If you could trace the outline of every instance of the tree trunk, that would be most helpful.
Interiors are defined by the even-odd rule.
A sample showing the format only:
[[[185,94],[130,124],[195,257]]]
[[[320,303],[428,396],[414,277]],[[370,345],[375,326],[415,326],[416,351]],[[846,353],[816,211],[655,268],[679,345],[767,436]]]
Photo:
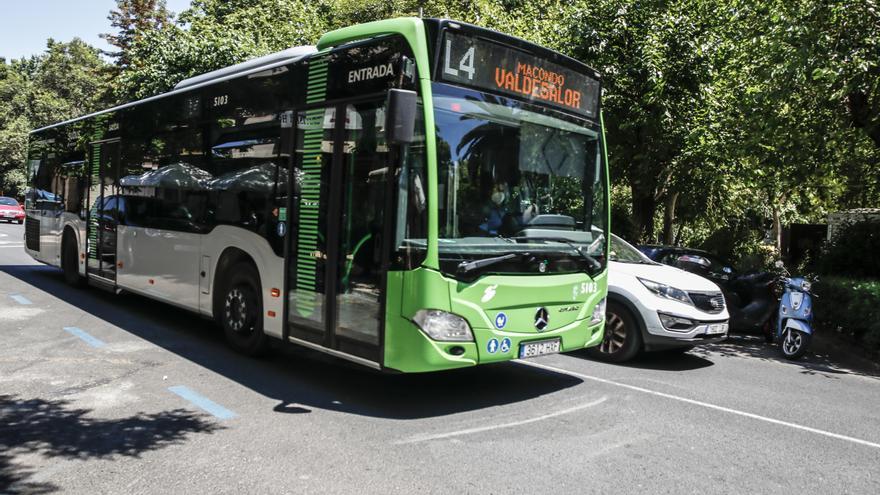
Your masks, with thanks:
[[[685,223],[683,222],[679,224],[677,232],[674,240],[673,245],[677,246],[680,245],[682,232]]]
[[[656,208],[656,201],[652,191],[640,191],[633,187],[632,190],[632,203],[634,231],[634,242],[654,242],[654,215]]]
[[[674,244],[674,235],[675,213],[676,205],[679,194],[678,192],[670,192],[666,194],[663,227],[663,243],[670,245]]]
[[[779,207],[774,204],[772,212],[773,216],[773,233],[777,252],[781,254],[782,250],[781,241],[782,234],[781,233],[781,220],[780,216]]]

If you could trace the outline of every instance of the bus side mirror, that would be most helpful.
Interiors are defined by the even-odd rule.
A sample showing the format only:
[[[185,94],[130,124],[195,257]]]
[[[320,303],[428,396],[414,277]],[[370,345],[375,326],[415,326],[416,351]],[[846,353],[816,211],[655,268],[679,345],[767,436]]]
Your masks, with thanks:
[[[388,96],[385,129],[387,142],[394,144],[408,144],[413,142],[414,138],[414,131],[417,108],[417,95],[414,91],[398,89],[390,89]]]

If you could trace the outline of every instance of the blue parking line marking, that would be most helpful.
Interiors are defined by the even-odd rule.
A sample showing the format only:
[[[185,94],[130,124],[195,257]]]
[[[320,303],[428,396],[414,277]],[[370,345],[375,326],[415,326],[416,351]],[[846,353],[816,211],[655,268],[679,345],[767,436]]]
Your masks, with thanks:
[[[184,386],[175,386],[167,388],[168,390],[207,412],[220,419],[230,419],[237,416],[233,411],[229,410],[192,390]]]
[[[23,296],[18,294],[13,294],[9,296],[18,303],[24,305],[31,305],[32,303],[30,300]]]
[[[95,348],[100,348],[106,345],[103,341],[92,336],[86,332],[79,328],[75,327],[64,327],[63,329],[69,333],[79,338],[85,342],[89,345]]]

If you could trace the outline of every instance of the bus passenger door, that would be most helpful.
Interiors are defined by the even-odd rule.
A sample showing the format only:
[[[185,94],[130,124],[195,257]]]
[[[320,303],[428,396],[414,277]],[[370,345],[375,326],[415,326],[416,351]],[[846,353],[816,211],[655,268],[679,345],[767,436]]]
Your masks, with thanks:
[[[381,365],[384,264],[385,212],[388,178],[388,150],[384,140],[384,101],[306,110],[298,113],[294,164],[291,174],[290,236],[287,256],[289,336],[303,344],[322,347],[343,353],[351,358]]]
[[[116,283],[116,260],[118,213],[117,202],[119,193],[117,185],[117,175],[119,160],[119,140],[107,141],[91,143],[89,160],[90,170],[89,208],[87,227],[87,261],[88,275]]]
[[[331,176],[336,138],[336,107],[310,109],[297,112],[293,156],[293,165],[290,169],[288,228],[288,246],[286,250],[287,317],[288,335],[299,342],[324,347],[328,341],[326,314],[327,224]]]
[[[343,138],[340,149],[341,165],[338,176],[338,194],[339,214],[334,216],[338,221],[332,254],[336,269],[333,287],[335,296],[332,318],[336,349],[381,364],[380,344],[383,323],[384,255],[386,212],[386,199],[388,195],[389,168],[388,148],[384,138],[385,113],[383,101],[349,104],[339,109],[346,116],[342,132]]]

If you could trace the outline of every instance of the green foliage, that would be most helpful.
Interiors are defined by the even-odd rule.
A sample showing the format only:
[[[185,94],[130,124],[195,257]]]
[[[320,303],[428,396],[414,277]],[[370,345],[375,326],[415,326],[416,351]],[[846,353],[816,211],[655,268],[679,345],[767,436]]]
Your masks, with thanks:
[[[111,26],[116,29],[116,33],[108,33],[100,35],[111,45],[115,47],[120,51],[107,53],[112,57],[116,59],[117,69],[128,68],[131,63],[131,57],[130,48],[149,31],[164,29],[171,22],[171,14],[167,9],[165,0],[118,0],[116,9],[111,11],[108,18],[111,22]]]
[[[702,110],[708,84],[711,80],[712,28],[717,17],[705,2],[688,0],[664,2],[614,1],[591,1],[576,1],[571,7],[562,28],[566,40],[561,50],[597,68],[604,78],[605,91],[603,105],[606,122],[612,181],[617,184],[627,184],[631,189],[632,216],[638,240],[653,240],[655,236],[654,218],[658,203],[669,193],[692,189],[695,181],[710,187],[713,175],[703,173],[711,164],[691,150],[695,132],[704,116]],[[686,201],[703,199],[686,197]]]
[[[25,59],[21,59],[0,65],[0,193],[21,197],[24,193],[25,181],[24,167],[27,143],[27,134],[30,130],[91,112],[110,104],[106,89],[107,64],[100,58],[97,50],[76,38],[67,44],[49,39],[45,54]]]
[[[116,86],[116,94],[121,99],[137,99],[170,90],[180,80],[293,46],[314,43],[328,29],[329,4],[323,1],[307,2],[296,0],[243,0],[235,2],[216,0],[195,0],[190,8],[179,15],[179,23],[143,32],[131,43],[127,56],[132,62],[130,67],[123,67]]]
[[[880,233],[880,220],[864,220],[846,225],[835,231],[834,237],[825,247],[817,263],[821,273],[836,276],[869,277],[880,279]]]
[[[864,280],[839,277],[825,277],[814,285],[814,290],[819,297],[814,304],[815,320],[820,331],[829,331],[838,334],[875,354],[880,354],[880,279]]]

